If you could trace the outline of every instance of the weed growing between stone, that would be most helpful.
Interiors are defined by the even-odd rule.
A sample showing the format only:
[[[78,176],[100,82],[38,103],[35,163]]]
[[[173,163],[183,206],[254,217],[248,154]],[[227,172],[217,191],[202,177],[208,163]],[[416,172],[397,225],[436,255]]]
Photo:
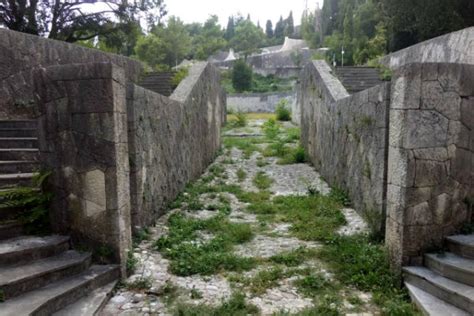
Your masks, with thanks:
[[[232,297],[229,300],[222,302],[222,304],[216,307],[212,307],[204,305],[197,305],[199,306],[181,304],[177,306],[172,315],[181,316],[218,316],[229,315],[236,316],[259,315],[259,311],[257,307],[253,305],[247,303],[245,299],[245,295],[241,293],[234,293]]]

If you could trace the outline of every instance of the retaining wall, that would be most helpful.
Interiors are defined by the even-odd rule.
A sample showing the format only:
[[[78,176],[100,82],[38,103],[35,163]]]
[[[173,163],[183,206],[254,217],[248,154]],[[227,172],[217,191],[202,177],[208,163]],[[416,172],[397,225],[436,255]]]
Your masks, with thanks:
[[[201,63],[191,67],[189,75],[178,87],[170,98],[165,97],[133,84],[129,85],[127,98],[131,173],[132,221],[134,227],[142,227],[151,225],[158,215],[162,214],[167,203],[173,200],[184,188],[189,181],[196,179],[213,160],[220,146],[220,131],[225,113],[225,96],[219,84],[219,74],[217,68],[207,63]]]
[[[287,100],[289,108],[293,107],[293,105],[296,101],[296,97],[294,92],[290,91],[291,92],[263,93],[239,94],[233,94],[227,96],[227,105],[229,110],[251,113],[252,112],[271,113],[275,112],[276,107],[279,101],[283,99]]]
[[[339,187],[347,191],[356,209],[369,220],[374,229],[379,230],[383,227],[384,217],[384,189],[386,181],[385,171],[387,147],[387,118],[390,88],[388,84],[383,84],[350,96],[340,82],[332,75],[331,70],[325,61],[313,61],[304,68],[301,77],[301,85],[299,95],[299,101],[301,112],[302,143],[311,161],[321,174],[332,186]]]

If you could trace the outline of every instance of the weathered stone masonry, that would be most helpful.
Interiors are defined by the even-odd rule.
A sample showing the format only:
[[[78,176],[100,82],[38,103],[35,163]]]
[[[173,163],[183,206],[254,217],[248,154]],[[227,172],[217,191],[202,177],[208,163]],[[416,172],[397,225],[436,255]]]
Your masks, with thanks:
[[[133,227],[150,225],[166,204],[180,192],[188,182],[199,176],[214,157],[220,145],[220,128],[225,120],[225,95],[220,87],[218,71],[211,65],[206,63],[196,65],[190,71],[190,76],[181,83],[170,99],[135,85],[142,71],[141,64],[131,59],[7,30],[0,30],[0,119],[39,119],[39,142],[42,165],[53,171],[50,183],[55,195],[50,216],[55,232],[71,235],[76,242],[85,243],[93,247],[105,246],[113,251],[112,261],[122,263],[123,271],[127,253],[131,246],[131,232]]]
[[[381,228],[386,220],[386,240],[395,269],[408,264],[421,264],[423,254],[426,250],[442,246],[443,238],[459,230],[463,225],[472,222],[474,187],[474,65],[446,63],[411,63],[396,69],[391,84],[387,83],[349,96],[338,80],[332,75],[329,67],[325,62],[316,61],[307,65],[302,75],[298,103],[301,110],[302,142],[314,164],[331,184],[346,189],[357,208]]]
[[[342,85],[331,73],[330,67],[323,61],[314,61],[305,67],[301,76],[301,84],[299,95],[299,105],[301,112],[302,143],[312,162],[328,182],[348,191],[356,208],[362,211],[373,227],[378,230],[383,226],[382,222],[384,205],[385,169],[385,161],[387,149],[387,125],[388,101],[390,90],[389,84],[383,84],[350,96]]]

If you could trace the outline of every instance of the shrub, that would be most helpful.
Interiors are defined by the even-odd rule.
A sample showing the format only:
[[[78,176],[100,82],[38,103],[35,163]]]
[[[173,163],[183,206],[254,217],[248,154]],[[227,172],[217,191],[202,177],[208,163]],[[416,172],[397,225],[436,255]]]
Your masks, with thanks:
[[[172,78],[171,81],[173,87],[176,88],[180,83],[183,80],[188,76],[189,72],[189,68],[185,67],[187,68],[180,68]]]
[[[263,124],[262,128],[265,135],[269,140],[273,140],[277,137],[280,132],[280,128],[276,122],[275,119],[271,118]]]
[[[237,60],[234,65],[232,73],[232,87],[238,92],[242,92],[251,90],[253,73],[251,67],[246,64],[244,60]]]
[[[288,107],[288,102],[286,99],[281,99],[277,105],[276,110],[276,112],[277,120],[282,121],[290,121],[291,119],[291,112],[289,108]]]

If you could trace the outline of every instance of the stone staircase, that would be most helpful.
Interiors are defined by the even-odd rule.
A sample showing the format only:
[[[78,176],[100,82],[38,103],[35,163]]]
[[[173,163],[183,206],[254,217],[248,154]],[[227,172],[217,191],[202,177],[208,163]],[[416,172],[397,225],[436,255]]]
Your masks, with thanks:
[[[436,316],[461,316],[474,315],[474,235],[458,235],[449,237],[446,240],[449,252],[434,254],[426,254],[424,258],[424,267],[407,267],[403,268],[404,281],[412,299],[418,307],[425,315]]]
[[[94,315],[100,311],[111,293],[119,276],[120,272],[118,265],[92,265],[91,253],[71,250],[70,237],[57,235],[43,236],[28,236],[24,234],[23,224],[17,218],[24,209],[5,207],[0,209],[0,316],[13,315]],[[0,121],[0,191],[19,185],[28,185],[39,166],[39,156],[36,121]]]
[[[368,89],[372,87],[384,83],[380,78],[379,72],[377,68],[367,67],[335,67],[335,73],[343,85],[350,94],[352,94]]]
[[[175,86],[173,88],[172,79],[177,72],[151,72],[146,74],[142,79],[139,84],[142,87],[160,94],[165,96],[169,96],[173,93]]]

